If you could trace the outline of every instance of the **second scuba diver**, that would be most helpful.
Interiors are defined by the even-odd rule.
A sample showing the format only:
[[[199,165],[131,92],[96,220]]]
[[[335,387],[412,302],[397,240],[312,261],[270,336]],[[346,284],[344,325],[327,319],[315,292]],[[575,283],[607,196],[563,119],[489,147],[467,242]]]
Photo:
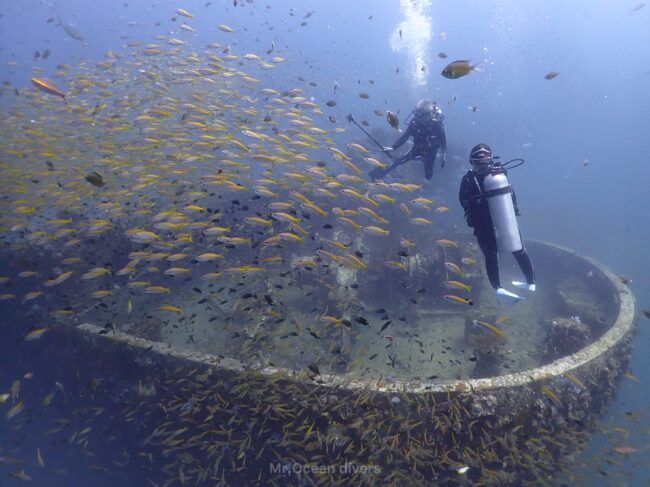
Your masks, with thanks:
[[[433,174],[434,164],[439,151],[441,158],[441,167],[446,166],[447,148],[444,126],[444,117],[440,108],[433,102],[424,98],[418,102],[413,113],[414,115],[406,130],[392,147],[383,147],[381,151],[388,153],[397,149],[407,141],[409,137],[413,137],[413,147],[403,156],[396,160],[388,167],[384,169],[376,168],[368,174],[374,179],[383,178],[393,170],[411,160],[419,160],[423,162],[426,180],[431,180]]]
[[[515,287],[535,292],[535,277],[532,263],[522,241],[516,217],[519,213],[514,192],[508,182],[505,166],[494,162],[490,147],[485,144],[479,144],[472,149],[470,156],[472,169],[462,178],[459,195],[460,202],[465,212],[468,226],[472,227],[480,248],[484,255],[488,279],[502,302],[512,304],[524,298],[501,287],[497,252],[511,252],[516,259],[526,279],[527,282],[511,281]]]

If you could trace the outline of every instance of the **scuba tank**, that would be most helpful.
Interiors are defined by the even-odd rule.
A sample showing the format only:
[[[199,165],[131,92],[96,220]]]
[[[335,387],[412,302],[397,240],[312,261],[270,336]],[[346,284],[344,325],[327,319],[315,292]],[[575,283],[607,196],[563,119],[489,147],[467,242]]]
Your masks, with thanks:
[[[484,195],[487,201],[492,221],[498,251],[503,252],[515,252],[521,250],[523,246],[514,207],[511,189],[505,172],[500,168],[493,168],[483,181]]]

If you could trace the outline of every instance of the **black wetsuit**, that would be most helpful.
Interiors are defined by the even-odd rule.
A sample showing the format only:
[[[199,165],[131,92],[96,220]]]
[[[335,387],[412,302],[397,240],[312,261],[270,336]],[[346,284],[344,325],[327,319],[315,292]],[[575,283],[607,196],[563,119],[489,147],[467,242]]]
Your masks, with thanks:
[[[405,155],[398,159],[384,171],[384,176],[394,169],[402,165],[411,160],[420,160],[424,163],[425,175],[426,179],[430,180],[432,178],[434,165],[438,151],[441,151],[442,160],[441,167],[444,167],[447,150],[446,139],[444,128],[444,123],[434,118],[422,121],[415,118],[409,123],[406,131],[402,135],[395,143],[392,148],[396,150],[406,142],[409,137],[413,137],[413,146]]]
[[[495,290],[501,287],[497,252],[497,244],[487,199],[479,195],[484,194],[483,182],[490,170],[478,171],[470,170],[463,178],[460,185],[459,200],[464,210],[468,226],[472,227],[480,248],[484,255],[487,274],[490,282]],[[525,277],[528,284],[535,284],[535,278],[532,263],[524,247],[522,249],[513,253]],[[520,214],[517,205],[514,190],[511,191],[516,216]],[[505,174],[505,169],[499,168],[501,172]]]

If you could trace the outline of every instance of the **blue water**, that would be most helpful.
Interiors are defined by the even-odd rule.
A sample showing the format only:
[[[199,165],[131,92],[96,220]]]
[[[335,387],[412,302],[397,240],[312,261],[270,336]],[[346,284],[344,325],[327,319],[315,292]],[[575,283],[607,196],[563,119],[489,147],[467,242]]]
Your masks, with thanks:
[[[598,259],[610,269],[629,278],[640,309],[650,309],[650,206],[647,201],[650,170],[647,151],[650,107],[650,7],[632,11],[640,2],[632,1],[428,1],[242,1],[184,2],[126,0],[121,2],[65,0],[51,4],[40,1],[3,2],[0,8],[0,81],[8,81],[20,91],[34,89],[29,81],[34,66],[51,75],[59,64],[95,63],[109,51],[128,52],[122,46],[130,41],[155,42],[155,35],[172,33],[199,49],[209,42],[219,42],[241,52],[264,54],[275,43],[275,53],[288,59],[282,69],[272,74],[275,87],[306,87],[306,94],[321,104],[334,97],[333,87],[337,83],[336,108],[325,110],[342,124],[347,113],[373,122],[373,109],[396,111],[403,120],[420,97],[436,100],[444,111],[449,149],[449,165],[435,176],[435,192],[453,196],[467,165],[468,149],[482,141],[505,159],[524,157],[526,164],[509,175],[517,191],[523,236],[556,242]],[[622,426],[631,433],[624,442],[641,450],[649,447],[650,363],[645,351],[650,344],[650,322],[642,316],[630,366],[640,383],[626,379],[602,423]],[[574,475],[586,485],[645,485],[650,475],[647,452],[615,458],[621,465],[607,465],[608,440],[597,434],[589,448],[576,460]],[[63,478],[101,485],[117,485],[119,476],[103,484],[100,476],[54,445],[40,442],[39,421],[20,429],[2,428],[10,437],[2,443],[21,442],[27,452],[40,446],[48,464],[58,462],[68,470],[68,477],[38,478],[33,485],[73,485]],[[29,353],[8,340],[3,343],[0,379],[5,390],[14,376],[45,365],[38,356],[38,343]],[[448,62],[463,58],[479,65],[474,73],[454,81],[439,75]],[[73,39],[54,20],[58,15],[84,35],[83,43]],[[0,485],[19,485],[7,472],[19,470],[0,465]],[[388,146],[397,136],[386,127],[374,131]],[[196,16],[186,20],[173,12],[184,7]],[[196,34],[177,30],[183,20],[197,30]],[[51,50],[49,59],[33,59],[34,51]],[[239,32],[227,35],[215,27],[225,23]],[[298,80],[299,75],[318,84],[313,88]],[[543,79],[550,70],[560,73],[554,80]],[[43,397],[47,392],[44,386],[32,385]],[[3,86],[2,98],[16,96]],[[371,94],[368,100],[358,98],[360,92]],[[70,380],[71,369],[59,371]],[[67,411],[57,411],[52,417],[64,416]]]

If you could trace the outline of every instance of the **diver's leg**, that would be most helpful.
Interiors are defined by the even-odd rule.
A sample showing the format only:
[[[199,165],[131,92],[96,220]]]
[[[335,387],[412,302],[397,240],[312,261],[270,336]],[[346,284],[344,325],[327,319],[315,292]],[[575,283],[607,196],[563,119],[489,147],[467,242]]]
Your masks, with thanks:
[[[387,168],[387,172],[389,172],[404,164],[409,161],[413,158],[412,153],[412,151],[408,151],[405,155],[398,159],[393,162],[389,168]]]
[[[439,146],[435,146],[431,149],[431,153],[427,155],[423,158],[425,169],[425,177],[427,180],[431,180],[433,172],[435,165],[440,148]],[[444,158],[442,164],[441,162],[441,167],[444,167]]]
[[[492,287],[496,290],[501,288],[500,276],[496,241],[492,232],[491,229],[480,230],[475,232],[479,246],[484,256],[487,275]]]
[[[513,281],[513,285],[533,291],[535,290],[535,276],[533,267],[532,262],[525,248],[522,249],[513,253],[526,279],[526,283],[521,283],[517,281]]]
[[[427,180],[431,180],[432,178],[434,166],[435,159],[427,158],[423,159],[423,160],[425,172],[425,177]]]
[[[486,270],[491,284],[495,290],[498,298],[505,304],[514,304],[524,298],[501,287],[496,240],[492,228],[490,227],[476,233],[480,247],[485,257]]]
[[[409,153],[410,159],[418,161],[423,163],[425,172],[425,177],[427,180],[431,180],[433,173],[434,166],[435,160],[435,153],[432,159],[429,154],[420,152],[415,153],[412,149]]]

